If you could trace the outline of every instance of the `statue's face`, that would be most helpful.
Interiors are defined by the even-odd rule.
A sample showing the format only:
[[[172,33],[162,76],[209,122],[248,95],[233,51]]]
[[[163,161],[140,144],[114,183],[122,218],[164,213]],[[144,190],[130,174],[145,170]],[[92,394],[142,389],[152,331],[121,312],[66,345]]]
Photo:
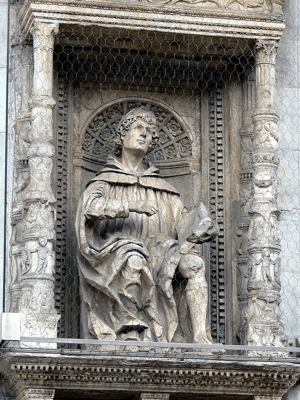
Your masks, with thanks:
[[[123,144],[123,148],[130,150],[138,150],[143,153],[146,154],[152,140],[152,133],[153,127],[149,124],[144,121],[140,121],[138,120],[133,123],[127,133],[124,139]]]

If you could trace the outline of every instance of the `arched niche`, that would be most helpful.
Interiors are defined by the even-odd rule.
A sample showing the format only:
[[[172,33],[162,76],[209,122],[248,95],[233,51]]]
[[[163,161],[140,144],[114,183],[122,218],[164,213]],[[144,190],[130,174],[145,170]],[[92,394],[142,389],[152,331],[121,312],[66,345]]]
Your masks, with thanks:
[[[159,139],[156,148],[146,156],[149,162],[153,164],[159,168],[162,176],[169,180],[179,191],[184,201],[189,208],[193,203],[193,196],[191,196],[193,174],[190,168],[190,162],[193,157],[193,148],[190,130],[184,120],[175,111],[165,104],[158,101],[141,98],[131,97],[129,98],[121,98],[105,104],[90,115],[81,132],[79,143],[75,152],[75,165],[82,169],[81,188],[81,193],[91,176],[98,172],[106,162],[109,155],[113,155],[116,130],[121,119],[127,112],[134,108],[139,107],[152,111],[155,115],[157,119],[157,128],[159,132]]]

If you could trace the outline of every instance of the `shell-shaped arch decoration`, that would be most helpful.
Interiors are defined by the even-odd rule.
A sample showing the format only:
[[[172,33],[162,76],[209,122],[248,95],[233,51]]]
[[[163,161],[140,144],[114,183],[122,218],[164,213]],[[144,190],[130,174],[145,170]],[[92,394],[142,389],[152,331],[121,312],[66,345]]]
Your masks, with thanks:
[[[159,132],[159,139],[157,145],[154,150],[147,155],[147,159],[155,164],[158,163],[192,157],[192,146],[190,136],[186,125],[180,116],[163,103],[154,100],[131,98],[123,98],[107,104],[96,111],[91,117],[85,126],[81,146],[86,158],[98,158],[101,163],[105,162],[108,156],[114,152],[114,142],[116,135],[116,130],[123,115],[126,115],[132,108],[141,107],[146,110],[150,110],[155,114],[157,121],[157,128]]]

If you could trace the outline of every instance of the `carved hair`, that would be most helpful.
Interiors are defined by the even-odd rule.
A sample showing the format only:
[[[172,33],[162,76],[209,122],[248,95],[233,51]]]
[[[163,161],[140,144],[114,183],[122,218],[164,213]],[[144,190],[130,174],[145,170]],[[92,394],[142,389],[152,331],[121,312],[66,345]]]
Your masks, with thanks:
[[[136,108],[131,110],[124,116],[122,118],[116,131],[117,136],[115,140],[115,145],[114,152],[116,156],[120,156],[122,153],[122,149],[124,138],[134,122],[141,120],[152,126],[152,140],[149,146],[147,153],[151,152],[155,147],[159,137],[157,131],[155,114],[151,111],[147,111],[142,108]]]

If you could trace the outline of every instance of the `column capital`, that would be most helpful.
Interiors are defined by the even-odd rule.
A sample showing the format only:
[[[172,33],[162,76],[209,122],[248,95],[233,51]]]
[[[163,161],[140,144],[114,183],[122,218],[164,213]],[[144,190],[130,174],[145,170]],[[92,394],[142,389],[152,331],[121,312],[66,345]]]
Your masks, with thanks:
[[[275,64],[277,54],[279,45],[279,40],[265,40],[260,39],[256,40],[254,53],[256,60],[256,64]]]
[[[30,29],[31,34],[34,36],[34,35],[47,36],[53,36],[58,33],[59,29],[59,23],[57,22],[47,22],[36,20],[34,20],[32,25]]]
[[[34,46],[35,50],[37,48],[41,51],[49,51],[49,50],[53,51],[54,36],[58,33],[59,29],[59,24],[53,22],[49,23],[36,20],[35,20],[32,25],[30,29],[30,31],[33,37]]]

